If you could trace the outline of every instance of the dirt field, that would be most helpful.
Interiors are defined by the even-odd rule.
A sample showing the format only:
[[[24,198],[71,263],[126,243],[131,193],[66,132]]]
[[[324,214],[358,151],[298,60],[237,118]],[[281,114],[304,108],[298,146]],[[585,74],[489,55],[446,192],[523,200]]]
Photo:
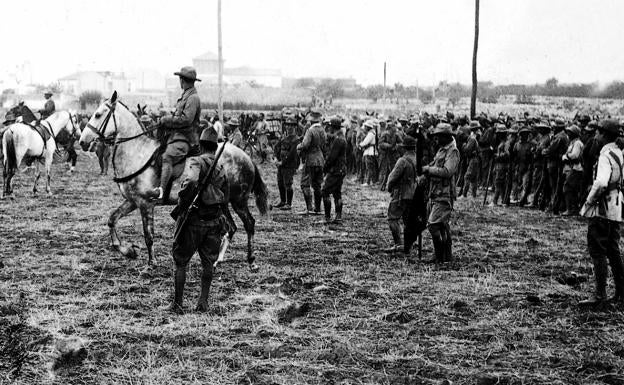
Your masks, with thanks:
[[[138,260],[127,260],[111,253],[106,222],[112,209],[120,203],[119,192],[110,177],[98,177],[97,161],[80,153],[77,173],[69,177],[60,163],[54,166],[53,197],[29,195],[32,176],[21,174],[16,180],[17,199],[0,202],[0,383],[43,384],[449,384],[557,384],[624,383],[624,316],[621,309],[580,310],[575,304],[591,292],[590,264],[585,252],[585,223],[523,209],[507,208],[483,208],[474,200],[459,200],[452,224],[457,263],[442,267],[405,261],[378,251],[390,244],[385,216],[389,195],[348,182],[345,186],[345,224],[327,229],[313,218],[273,211],[271,218],[257,218],[256,250],[261,271],[252,275],[244,262],[245,233],[237,233],[226,263],[218,269],[211,293],[211,314],[174,315],[164,311],[172,295],[172,262],[169,254],[173,225],[165,207],[157,210],[155,247],[158,265],[148,277],[140,275],[146,261],[145,249]],[[190,269],[185,306],[191,311],[199,293],[200,263],[196,257]],[[120,230],[125,238],[144,246],[138,213],[121,222]],[[55,346],[68,337],[79,337],[87,345],[73,357],[59,355]],[[272,192],[276,192],[274,165],[261,167]],[[296,187],[295,210],[303,208],[300,190]],[[426,258],[432,253],[427,232],[423,248]]]

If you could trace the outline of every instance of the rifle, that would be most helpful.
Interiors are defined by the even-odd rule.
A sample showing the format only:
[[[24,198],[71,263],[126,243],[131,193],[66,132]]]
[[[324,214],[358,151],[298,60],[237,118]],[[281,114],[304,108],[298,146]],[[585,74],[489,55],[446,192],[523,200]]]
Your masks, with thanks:
[[[416,167],[416,172],[418,176],[422,175],[422,164],[423,148],[423,144],[424,136],[419,127],[417,131],[416,155],[417,164]],[[418,252],[418,260],[421,261],[422,259],[422,230],[418,236],[417,242]]]
[[[194,210],[198,208],[198,202],[202,192],[208,184],[212,178],[220,157],[223,152],[226,145],[230,138],[226,138],[221,147],[218,151],[212,164],[208,172],[200,182],[197,187],[197,191],[191,203],[185,211],[177,218],[179,223],[177,227],[174,236],[174,242],[177,243],[189,217]]]

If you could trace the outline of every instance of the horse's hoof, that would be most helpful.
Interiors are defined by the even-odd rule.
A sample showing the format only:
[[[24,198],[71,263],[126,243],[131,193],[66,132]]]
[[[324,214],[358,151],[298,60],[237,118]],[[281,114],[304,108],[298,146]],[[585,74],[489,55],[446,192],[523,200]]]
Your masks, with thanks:
[[[251,272],[253,273],[257,273],[259,270],[259,266],[255,263],[251,263],[249,266]]]

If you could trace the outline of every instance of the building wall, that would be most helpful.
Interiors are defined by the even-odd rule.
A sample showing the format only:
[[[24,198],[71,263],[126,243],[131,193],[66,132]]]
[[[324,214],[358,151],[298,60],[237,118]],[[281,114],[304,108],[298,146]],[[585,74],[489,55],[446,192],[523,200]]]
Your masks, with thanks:
[[[193,59],[193,65],[198,73],[205,74],[213,74],[218,73],[218,60],[199,60],[195,59],[194,61]]]

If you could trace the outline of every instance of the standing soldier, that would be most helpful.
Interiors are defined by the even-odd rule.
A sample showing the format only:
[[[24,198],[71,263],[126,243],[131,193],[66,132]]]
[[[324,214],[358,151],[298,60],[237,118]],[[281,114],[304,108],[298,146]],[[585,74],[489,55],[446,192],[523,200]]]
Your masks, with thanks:
[[[331,223],[331,202],[330,195],[333,196],[336,214],[334,223],[340,223],[342,220],[342,211],[343,207],[342,194],[342,188],[343,180],[346,174],[346,151],[347,147],[345,137],[341,128],[342,120],[338,117],[332,117],[330,121],[330,131],[333,138],[324,167],[325,177],[322,188],[322,193],[325,218],[325,223]]]
[[[564,165],[563,172],[565,179],[563,190],[565,198],[566,211],[561,215],[568,216],[574,216],[578,215],[578,206],[582,184],[583,172],[582,158],[583,148],[583,144],[580,139],[581,129],[575,125],[565,128],[570,141],[566,152],[562,157]]]
[[[323,178],[324,155],[326,143],[326,134],[320,122],[322,121],[322,114],[317,111],[311,111],[308,115],[308,121],[312,124],[305,133],[302,142],[296,147],[300,158],[304,166],[300,184],[306,205],[306,210],[300,213],[305,215],[308,214],[320,215],[322,198],[321,193],[321,186]],[[311,204],[314,197],[314,206]],[[312,190],[314,195],[312,197]]]
[[[293,194],[293,178],[296,172],[299,162],[297,154],[297,145],[299,140],[295,132],[297,125],[297,120],[293,117],[288,116],[284,124],[286,135],[280,139],[276,146],[277,160],[277,179],[280,196],[280,201],[275,207],[284,210],[291,210]]]
[[[546,207],[550,198],[551,190],[548,177],[546,159],[543,152],[549,147],[551,139],[550,132],[550,124],[546,121],[540,121],[534,126],[537,131],[536,146],[533,155],[534,164],[533,173],[533,198],[531,204],[531,208],[537,208],[544,210]]]
[[[597,134],[599,140],[604,140],[607,144],[601,149],[597,166],[594,172],[593,184],[580,214],[589,218],[587,238],[589,253],[593,262],[596,285],[594,297],[580,303],[585,306],[600,305],[606,301],[606,292],[608,271],[607,262],[608,258],[615,285],[615,295],[612,300],[622,303],[624,299],[624,268],[619,251],[620,225],[622,218],[622,202],[624,198],[622,191],[623,166],[624,162],[622,152],[614,142],[618,138],[620,126],[617,121],[608,119],[602,122]]]
[[[551,187],[551,198],[548,210],[556,215],[559,213],[563,194],[563,181],[562,173],[563,165],[562,158],[567,149],[569,140],[564,130],[566,124],[562,118],[556,118],[553,128],[554,135],[547,149],[543,153],[546,157],[549,183]]]
[[[456,197],[455,181],[460,159],[459,151],[456,146],[452,133],[452,127],[446,123],[439,123],[432,132],[433,138],[439,148],[431,164],[423,167],[423,174],[430,180],[428,226],[432,237],[435,253],[436,262],[453,262],[451,230],[449,223],[454,201]]]
[[[230,139],[230,143],[240,148],[244,145],[242,134],[240,130],[240,121],[236,118],[232,118],[227,122],[228,128],[230,132],[228,134]]]
[[[504,192],[503,203],[507,206],[509,206],[515,176],[516,168],[515,169],[516,160],[515,145],[517,141],[519,127],[514,123],[511,128],[508,129],[508,135],[506,143],[506,150],[509,154],[509,164],[507,174],[507,179],[505,183],[505,188]]]
[[[363,184],[365,179],[365,174],[366,170],[363,155],[363,151],[359,145],[364,139],[366,136],[365,126],[358,124],[355,133],[352,146],[355,160],[355,165],[356,183]]]
[[[201,111],[200,104],[200,100],[194,85],[195,81],[202,81],[197,78],[196,70],[192,67],[183,67],[180,71],[173,74],[179,76],[180,86],[183,91],[181,97],[177,100],[176,109],[172,117],[167,116],[161,119],[160,123],[162,128],[168,131],[169,135],[166,149],[162,157],[162,162],[160,180],[160,186],[153,190],[153,197],[164,202],[169,201],[169,194],[171,187],[171,178],[174,165],[183,161],[187,156],[191,150],[197,146],[198,142],[195,132],[198,130]]]
[[[381,190],[384,191],[386,187],[388,176],[394,167],[400,154],[398,153],[399,149],[398,147],[402,141],[397,131],[396,124],[391,120],[387,125],[386,130],[381,135],[379,142],[380,173],[379,173],[381,184]]]
[[[584,173],[583,171],[584,177],[581,201],[584,201],[586,196],[588,193],[593,181],[593,169],[598,160],[600,152],[605,143],[604,140],[604,136],[600,136],[600,141],[596,131],[599,126],[597,121],[591,120],[584,129],[587,133],[588,137],[584,145],[582,159],[583,157]]]
[[[363,127],[367,130],[364,138],[358,145],[363,151],[363,161],[366,172],[365,173],[365,179],[362,186],[374,185],[377,172],[377,137],[375,132],[377,123],[372,120],[368,120],[364,123]]]
[[[479,148],[478,141],[480,134],[481,127],[478,121],[471,121],[469,127],[471,132],[463,148],[463,155],[465,159],[466,169],[464,176],[464,183],[460,195],[461,196],[467,197],[471,187],[472,189],[472,197],[475,198],[477,194],[478,180],[480,168]]]
[[[516,143],[514,149],[515,158],[514,162],[515,172],[515,178],[513,192],[513,197],[511,203],[516,203],[520,206],[524,206],[527,202],[531,188],[532,166],[533,161],[532,156],[535,144],[528,139],[531,132],[530,128],[526,127],[522,127],[519,132],[520,141]]]
[[[51,97],[52,97],[53,93],[49,90],[48,90],[44,93],[44,97],[46,100],[44,107],[44,108],[39,110],[40,116],[41,114],[41,119],[39,120],[43,120],[47,118],[55,112],[55,104]]]
[[[484,131],[479,140],[481,168],[481,183],[484,188],[489,188],[492,182],[491,180],[487,180],[491,170],[496,143],[497,129],[493,126],[487,127],[483,124],[487,122],[487,119],[483,119],[481,123]]]
[[[490,206],[498,205],[499,198],[504,199],[509,169],[509,162],[510,156],[507,138],[507,134],[508,132],[504,124],[500,123],[495,124],[498,143],[493,159],[494,165],[493,172],[494,170],[494,196]]]
[[[182,313],[183,295],[188,264],[195,251],[199,254],[203,270],[201,278],[201,293],[196,307],[197,311],[204,312],[208,310],[208,297],[214,270],[214,264],[217,260],[223,236],[228,232],[226,216],[229,197],[229,187],[224,168],[220,165],[216,166],[211,178],[201,191],[197,191],[199,183],[206,177],[215,161],[215,155],[218,145],[218,136],[213,127],[203,130],[200,139],[201,156],[189,158],[188,166],[182,178],[181,188],[179,195],[178,205],[172,214],[176,222],[176,234],[180,232],[178,239],[174,239],[172,254],[176,265],[175,278],[175,295],[170,310],[178,313]],[[183,229],[178,228],[181,224],[179,213],[186,212],[198,192],[200,198],[196,209],[190,213]]]
[[[411,245],[406,238],[409,209],[412,204],[416,186],[417,170],[417,160],[415,151],[416,147],[416,141],[412,136],[407,136],[402,144],[405,151],[404,155],[397,161],[388,178],[387,186],[387,190],[391,195],[391,200],[388,207],[387,217],[394,244],[388,251],[409,253]],[[401,242],[401,227],[400,220],[402,220],[404,225],[404,243]]]
[[[265,122],[265,117],[264,113],[260,113],[258,119],[255,123],[254,128],[254,134],[257,139],[259,147],[259,151],[261,158],[261,163],[264,163],[266,161],[268,144],[268,125],[266,121]]]

